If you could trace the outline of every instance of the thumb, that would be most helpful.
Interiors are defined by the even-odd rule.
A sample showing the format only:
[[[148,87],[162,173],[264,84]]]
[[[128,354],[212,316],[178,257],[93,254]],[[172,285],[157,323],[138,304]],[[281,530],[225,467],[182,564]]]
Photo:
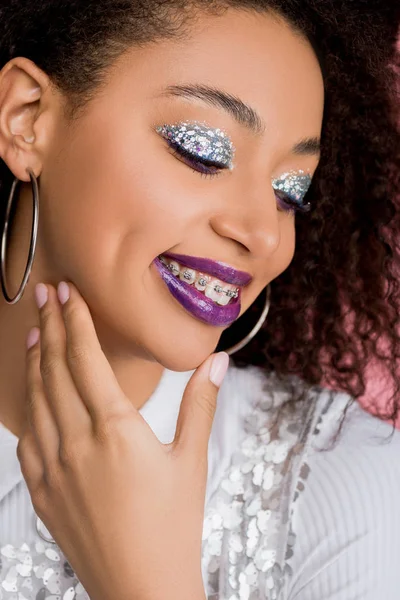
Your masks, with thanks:
[[[175,438],[173,444],[183,452],[191,450],[197,453],[207,453],[209,439],[216,408],[217,395],[229,365],[229,357],[227,353],[222,352],[212,355],[198,367],[190,379],[186,387],[181,404],[177,424]]]

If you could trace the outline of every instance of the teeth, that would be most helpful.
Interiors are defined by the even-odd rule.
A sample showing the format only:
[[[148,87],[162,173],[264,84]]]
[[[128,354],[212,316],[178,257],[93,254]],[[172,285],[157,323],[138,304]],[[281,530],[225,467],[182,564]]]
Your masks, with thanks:
[[[237,298],[239,294],[238,289],[234,286],[228,285],[221,281],[210,276],[181,265],[175,261],[167,259],[160,255],[160,260],[171,272],[174,276],[178,277],[183,281],[190,285],[194,284],[195,288],[200,291],[204,292],[205,296],[212,300],[221,306],[226,306],[233,298]]]
[[[205,293],[206,296],[216,302],[221,298],[223,289],[223,285],[222,282],[217,279],[212,279],[206,288]]]
[[[183,268],[180,272],[179,276],[181,280],[187,282],[185,283],[191,284],[195,282],[196,278],[196,271],[193,270],[188,268]]]
[[[179,275],[180,273],[180,266],[177,262],[173,261],[171,261],[168,266],[171,272],[175,275]]]
[[[228,287],[224,287],[223,292],[217,301],[218,304],[222,306],[226,306],[230,301],[233,296],[233,294],[231,297],[230,293],[234,294],[234,292]]]
[[[205,291],[206,287],[210,280],[210,277],[209,277],[202,273],[199,273],[197,279],[195,283],[195,287],[200,291]]]

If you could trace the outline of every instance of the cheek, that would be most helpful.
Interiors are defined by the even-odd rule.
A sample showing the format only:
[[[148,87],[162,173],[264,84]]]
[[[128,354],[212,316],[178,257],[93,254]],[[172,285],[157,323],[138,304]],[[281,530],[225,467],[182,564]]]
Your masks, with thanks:
[[[49,245],[47,250],[51,256],[68,257],[69,264],[95,265],[99,269],[112,269],[121,252],[128,251],[135,257],[135,263],[150,263],[156,255],[177,243],[190,215],[187,194],[168,178],[171,168],[162,173],[154,164],[152,149],[132,145],[128,135],[120,136],[103,128],[91,128],[95,133],[83,132],[62,150],[52,154],[58,158],[53,160],[43,177],[43,188],[47,190],[43,225],[46,229],[44,236]]]
[[[270,281],[277,277],[287,269],[293,258],[295,251],[296,240],[295,227],[295,217],[289,214],[282,213],[280,232],[280,241],[272,260],[268,274]]]

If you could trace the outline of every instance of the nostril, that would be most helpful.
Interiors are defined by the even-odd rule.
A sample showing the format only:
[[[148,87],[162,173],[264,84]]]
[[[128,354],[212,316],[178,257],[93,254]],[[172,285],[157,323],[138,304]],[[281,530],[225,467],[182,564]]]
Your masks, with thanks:
[[[251,250],[247,245],[238,240],[236,240],[236,242],[240,248],[241,249],[242,249],[246,252],[244,253],[249,253]]]

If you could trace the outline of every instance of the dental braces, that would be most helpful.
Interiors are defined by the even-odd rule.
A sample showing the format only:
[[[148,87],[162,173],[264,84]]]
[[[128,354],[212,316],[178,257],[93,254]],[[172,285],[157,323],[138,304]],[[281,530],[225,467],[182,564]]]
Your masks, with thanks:
[[[229,290],[223,291],[223,289],[220,285],[216,284],[214,287],[210,285],[205,278],[201,277],[198,281],[199,285],[203,287],[213,288],[216,293],[223,293],[230,298],[237,298],[239,294],[238,290]],[[167,268],[171,271],[172,274],[176,276],[180,274],[179,269],[174,265],[170,264],[166,264]],[[192,279],[192,275],[189,270],[184,270],[183,275],[184,279],[188,280],[188,281]]]

